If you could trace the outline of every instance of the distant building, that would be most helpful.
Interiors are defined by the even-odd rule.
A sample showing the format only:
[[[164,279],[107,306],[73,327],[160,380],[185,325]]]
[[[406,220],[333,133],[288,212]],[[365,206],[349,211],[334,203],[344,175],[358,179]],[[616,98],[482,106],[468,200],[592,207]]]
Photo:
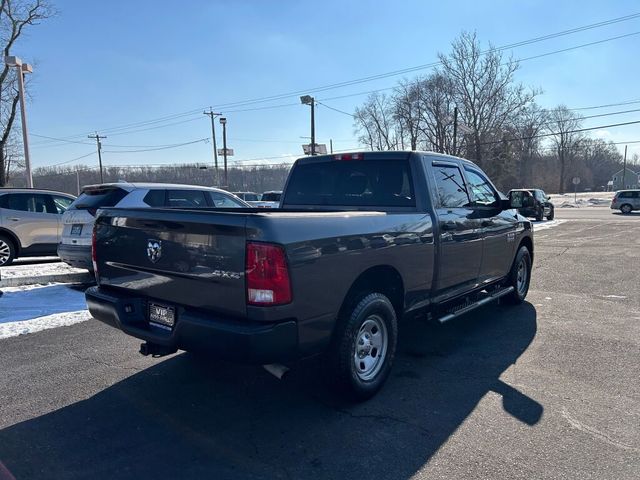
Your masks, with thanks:
[[[634,171],[626,167],[626,173],[623,168],[619,171],[613,174],[611,182],[608,182],[607,188],[612,191],[616,191],[626,189],[635,189],[639,188],[640,182],[640,175]],[[624,186],[623,183],[623,171],[624,173]]]

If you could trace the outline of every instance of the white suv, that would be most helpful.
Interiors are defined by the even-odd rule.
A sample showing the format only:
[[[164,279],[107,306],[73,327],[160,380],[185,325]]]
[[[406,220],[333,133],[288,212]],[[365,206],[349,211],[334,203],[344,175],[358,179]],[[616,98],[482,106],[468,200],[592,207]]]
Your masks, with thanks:
[[[152,183],[114,183],[88,186],[84,187],[81,194],[71,205],[62,217],[63,231],[57,253],[63,261],[75,267],[92,270],[91,250],[92,232],[96,213],[99,208],[113,207],[124,208],[250,208],[249,204],[227,191],[208,187],[188,185]]]
[[[0,188],[0,266],[6,266],[11,264],[15,258],[32,256],[55,255],[62,228],[61,216],[73,201],[75,197],[66,193],[36,189]]]

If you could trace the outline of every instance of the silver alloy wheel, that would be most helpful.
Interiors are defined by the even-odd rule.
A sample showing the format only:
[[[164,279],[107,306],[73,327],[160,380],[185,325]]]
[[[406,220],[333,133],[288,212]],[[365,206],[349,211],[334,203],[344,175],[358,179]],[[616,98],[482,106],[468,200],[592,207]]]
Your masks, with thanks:
[[[0,266],[5,264],[9,259],[10,255],[11,252],[10,247],[4,240],[0,239]]]
[[[384,363],[386,357],[388,346],[388,338],[387,329],[383,319],[378,314],[372,314],[362,324],[356,337],[356,341],[354,351],[354,364],[356,373],[361,380],[371,380],[379,373]]]
[[[631,206],[627,204],[626,204],[621,207],[622,214],[623,213],[627,214],[630,213],[632,211]]]
[[[528,270],[528,266],[525,258],[521,258],[521,259],[518,265],[516,287],[519,295],[523,297],[526,292],[527,288]]]

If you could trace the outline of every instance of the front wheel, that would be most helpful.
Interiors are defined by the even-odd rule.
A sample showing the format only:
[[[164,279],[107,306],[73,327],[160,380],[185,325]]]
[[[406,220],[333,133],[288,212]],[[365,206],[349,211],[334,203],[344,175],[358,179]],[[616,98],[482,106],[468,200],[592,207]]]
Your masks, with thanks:
[[[536,221],[543,221],[544,219],[544,209],[542,206],[537,212],[535,217]]]
[[[516,305],[524,302],[529,289],[531,274],[531,267],[532,265],[530,252],[526,246],[522,246],[518,251],[510,272],[507,278],[506,286],[511,286],[515,288],[511,293],[502,297],[505,303]]]
[[[385,295],[378,293],[372,293],[359,297],[348,307],[339,321],[329,353],[330,379],[342,392],[352,399],[362,401],[372,397],[382,386],[389,375],[395,354],[397,342],[397,323],[395,311],[390,301]]]
[[[554,209],[555,208],[551,207],[549,215],[547,216],[547,220],[551,221],[552,220],[554,219]]]

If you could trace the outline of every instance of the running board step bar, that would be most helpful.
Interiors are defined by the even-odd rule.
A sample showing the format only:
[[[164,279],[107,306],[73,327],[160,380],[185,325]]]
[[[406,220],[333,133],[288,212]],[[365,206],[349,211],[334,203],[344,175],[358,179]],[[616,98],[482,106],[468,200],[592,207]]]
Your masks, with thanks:
[[[483,298],[469,305],[455,311],[451,313],[446,314],[438,319],[439,323],[444,323],[457,317],[464,314],[476,309],[477,308],[494,301],[505,295],[512,293],[514,290],[514,286],[510,286],[505,288]]]

